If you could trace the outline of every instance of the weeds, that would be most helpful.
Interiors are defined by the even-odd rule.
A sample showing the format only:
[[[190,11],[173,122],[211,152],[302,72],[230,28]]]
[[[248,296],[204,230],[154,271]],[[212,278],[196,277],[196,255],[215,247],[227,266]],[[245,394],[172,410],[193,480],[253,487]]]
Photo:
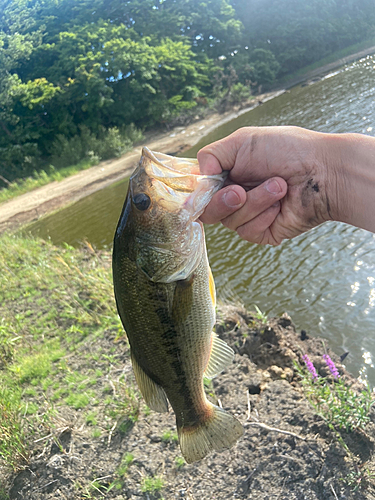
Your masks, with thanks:
[[[175,459],[175,465],[176,469],[180,469],[185,465],[186,465],[185,459],[181,456],[177,456]]]
[[[177,443],[178,441],[178,437],[177,433],[170,430],[168,430],[163,433],[161,437],[161,440],[166,443]]]
[[[7,464],[14,471],[18,469],[20,465],[27,462],[29,454],[28,447],[26,443],[24,431],[21,424],[20,391],[16,389],[13,391],[0,386],[0,460]]]
[[[87,169],[97,164],[102,160],[119,157],[131,149],[134,143],[142,139],[142,133],[132,125],[120,131],[118,128],[114,127],[102,132],[97,137],[93,134],[85,127],[81,127],[81,134],[69,139],[61,135],[52,143],[51,148],[52,155],[50,159],[51,164],[43,169],[35,170],[32,175],[24,179],[19,179],[9,183],[8,187],[0,189],[0,203],[45,185],[54,181],[59,181],[65,178]]]
[[[355,391],[340,377],[336,367],[328,355],[324,355],[325,361],[333,377],[333,381],[319,376],[316,371],[314,366],[305,354],[304,359],[307,368],[307,372],[297,365],[295,365],[300,376],[301,376],[307,398],[314,407],[316,411],[327,423],[332,430],[337,429],[345,429],[346,432],[351,432],[357,429],[364,430],[370,419],[369,414],[373,402],[372,393],[369,386],[359,393]]]
[[[142,481],[141,487],[141,491],[145,493],[148,492],[157,492],[161,490],[164,486],[164,482],[162,478],[158,476],[154,476],[152,477],[144,477]]]
[[[353,492],[366,487],[366,482],[370,479],[374,477],[374,474],[370,472],[367,468],[362,467],[361,469],[357,467],[356,470],[351,472],[343,479],[347,485],[351,488]]]
[[[254,304],[254,307],[256,311],[255,316],[255,318],[259,320],[264,325],[266,325],[268,321],[268,316],[260,310],[258,306]]]

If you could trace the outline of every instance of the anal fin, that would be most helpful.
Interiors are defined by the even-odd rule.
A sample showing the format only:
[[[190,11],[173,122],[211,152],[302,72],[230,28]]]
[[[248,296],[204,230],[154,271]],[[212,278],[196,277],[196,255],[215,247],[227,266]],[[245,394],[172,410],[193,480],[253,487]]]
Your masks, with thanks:
[[[151,409],[157,412],[163,413],[164,412],[168,412],[168,401],[165,393],[161,386],[155,383],[144,371],[139,365],[134,356],[131,355],[133,369],[138,386],[141,393],[147,405]]]
[[[234,355],[234,351],[222,340],[214,333],[212,333],[212,344],[210,356],[209,361],[204,373],[204,377],[211,379],[217,375],[224,369],[232,363]]]

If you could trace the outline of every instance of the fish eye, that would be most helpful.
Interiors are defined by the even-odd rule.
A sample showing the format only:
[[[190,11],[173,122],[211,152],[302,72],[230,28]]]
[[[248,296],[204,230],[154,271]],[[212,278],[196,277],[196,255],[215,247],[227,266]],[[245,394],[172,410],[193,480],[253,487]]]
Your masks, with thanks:
[[[143,193],[139,193],[134,196],[133,201],[134,204],[138,210],[143,211],[147,210],[149,207],[151,203],[151,199],[150,198],[147,194]]]

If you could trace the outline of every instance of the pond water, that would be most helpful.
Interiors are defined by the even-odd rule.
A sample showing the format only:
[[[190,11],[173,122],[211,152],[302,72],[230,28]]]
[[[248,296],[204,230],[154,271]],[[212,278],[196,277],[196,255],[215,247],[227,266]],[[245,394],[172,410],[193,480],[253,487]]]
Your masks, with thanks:
[[[237,299],[249,307],[255,304],[268,315],[289,313],[298,328],[306,330],[309,335],[320,336],[327,339],[338,354],[350,351],[345,363],[355,376],[368,379],[374,387],[375,379],[375,234],[340,223],[327,223],[276,248],[261,247],[244,242],[234,233],[219,225],[206,227],[207,246],[219,297]],[[276,98],[269,101],[209,134],[195,147],[183,156],[193,157],[202,146],[227,135],[242,126],[296,125],[324,132],[353,132],[375,135],[375,57],[369,56],[332,73],[313,85],[299,86]],[[55,214],[45,217],[27,228],[32,234],[51,239],[57,244],[64,242],[75,245],[86,239],[99,247],[110,246],[126,192],[128,181],[123,181],[90,196]]]

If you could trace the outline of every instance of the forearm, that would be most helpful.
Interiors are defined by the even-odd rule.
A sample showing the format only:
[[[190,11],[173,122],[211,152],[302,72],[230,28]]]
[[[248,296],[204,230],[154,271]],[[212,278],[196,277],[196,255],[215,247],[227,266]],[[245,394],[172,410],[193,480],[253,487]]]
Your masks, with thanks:
[[[334,151],[332,167],[335,173],[330,189],[332,193],[333,218],[340,221],[375,232],[375,138],[359,134],[334,134],[327,139],[328,150]]]

